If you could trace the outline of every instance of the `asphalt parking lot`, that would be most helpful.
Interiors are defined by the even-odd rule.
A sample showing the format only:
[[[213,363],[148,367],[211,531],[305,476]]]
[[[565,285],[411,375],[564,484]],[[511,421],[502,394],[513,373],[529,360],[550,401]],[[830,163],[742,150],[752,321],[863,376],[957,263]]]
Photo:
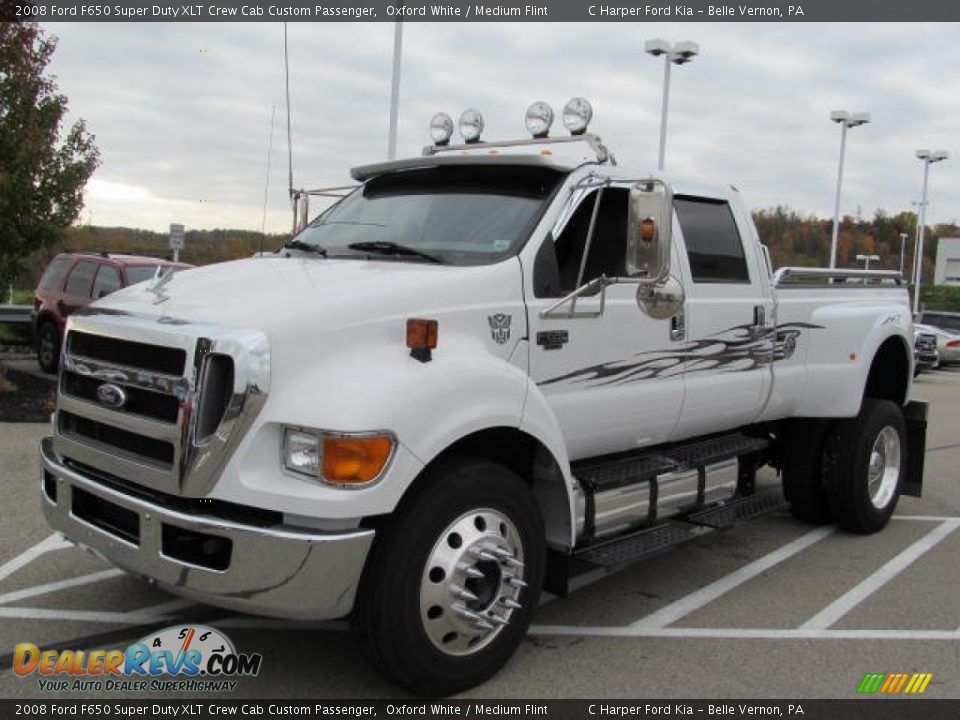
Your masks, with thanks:
[[[869,538],[797,523],[784,511],[749,521],[643,563],[540,609],[532,632],[508,666],[495,678],[465,695],[474,698],[680,698],[852,698],[865,673],[921,672],[934,674],[924,697],[960,698],[960,494],[960,371],[960,367],[923,374],[914,385],[914,397],[932,402],[923,499],[903,498],[887,530]],[[0,698],[46,697],[34,676],[24,680],[10,671],[10,655],[16,643],[29,642],[45,647],[90,649],[124,647],[155,628],[182,622],[205,622],[229,634],[238,650],[264,654],[260,676],[241,681],[236,691],[222,697],[403,698],[403,691],[379,677],[366,662],[342,623],[307,625],[217,612],[157,591],[52,536],[39,507],[36,448],[46,425],[0,425],[0,460],[5,498],[0,508]]]

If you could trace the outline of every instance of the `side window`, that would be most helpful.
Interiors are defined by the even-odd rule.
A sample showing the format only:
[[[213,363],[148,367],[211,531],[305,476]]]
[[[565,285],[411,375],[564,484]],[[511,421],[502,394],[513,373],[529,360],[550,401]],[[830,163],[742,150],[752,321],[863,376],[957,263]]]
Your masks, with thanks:
[[[92,281],[98,265],[98,263],[90,261],[80,261],[75,265],[70,273],[64,289],[64,293],[82,296],[89,296]]]
[[[545,243],[537,257],[535,269],[535,291],[538,297],[562,296],[576,289],[578,276],[594,206],[599,192],[594,190],[582,200],[552,245]],[[629,192],[622,188],[608,188],[603,191],[597,216],[593,240],[584,270],[583,283],[605,274],[609,277],[626,275],[625,261]]]
[[[743,245],[734,218],[728,204],[724,201],[682,196],[675,196],[674,205],[686,247],[693,281],[699,283],[750,283]]]
[[[121,287],[121,280],[119,272],[115,267],[105,264],[100,266],[95,278],[93,287],[92,296],[95,299],[103,297],[117,290]]]
[[[45,289],[55,289],[59,290],[62,287],[65,275],[73,258],[68,257],[57,257],[49,264],[42,277],[39,284],[40,288]]]

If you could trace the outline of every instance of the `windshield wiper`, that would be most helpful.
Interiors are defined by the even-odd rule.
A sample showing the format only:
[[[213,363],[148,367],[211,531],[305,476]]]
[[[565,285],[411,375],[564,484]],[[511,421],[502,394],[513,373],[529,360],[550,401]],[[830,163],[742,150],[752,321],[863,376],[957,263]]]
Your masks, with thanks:
[[[388,241],[366,241],[353,243],[346,245],[349,249],[388,255],[402,255],[420,258],[435,263],[442,263],[443,261],[438,257],[408,246],[403,245]]]
[[[283,245],[283,249],[292,249],[315,253],[319,254],[324,257],[327,257],[327,251],[321,246],[297,240],[291,240]]]

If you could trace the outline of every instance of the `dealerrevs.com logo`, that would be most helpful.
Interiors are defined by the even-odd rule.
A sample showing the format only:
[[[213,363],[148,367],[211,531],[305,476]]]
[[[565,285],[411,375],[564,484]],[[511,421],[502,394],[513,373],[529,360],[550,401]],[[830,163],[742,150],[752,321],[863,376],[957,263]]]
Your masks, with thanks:
[[[260,672],[262,654],[238,653],[229,637],[214,628],[197,625],[170,626],[146,637],[124,649],[94,650],[42,650],[34,643],[20,643],[14,649],[14,673],[23,678],[38,676],[39,689],[45,691],[221,691],[233,691],[238,683],[236,677],[255,676]],[[178,679],[161,679],[161,676],[172,676]]]

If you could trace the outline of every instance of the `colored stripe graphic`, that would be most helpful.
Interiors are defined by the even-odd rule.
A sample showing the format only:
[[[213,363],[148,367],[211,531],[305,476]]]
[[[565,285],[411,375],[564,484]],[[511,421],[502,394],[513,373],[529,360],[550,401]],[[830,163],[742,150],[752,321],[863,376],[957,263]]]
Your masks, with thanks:
[[[876,693],[885,677],[885,674],[881,673],[866,673],[857,689],[857,693],[866,693],[871,694]]]
[[[923,694],[933,677],[933,673],[866,673],[857,688],[856,692],[862,694],[873,694],[878,692],[884,694]]]

